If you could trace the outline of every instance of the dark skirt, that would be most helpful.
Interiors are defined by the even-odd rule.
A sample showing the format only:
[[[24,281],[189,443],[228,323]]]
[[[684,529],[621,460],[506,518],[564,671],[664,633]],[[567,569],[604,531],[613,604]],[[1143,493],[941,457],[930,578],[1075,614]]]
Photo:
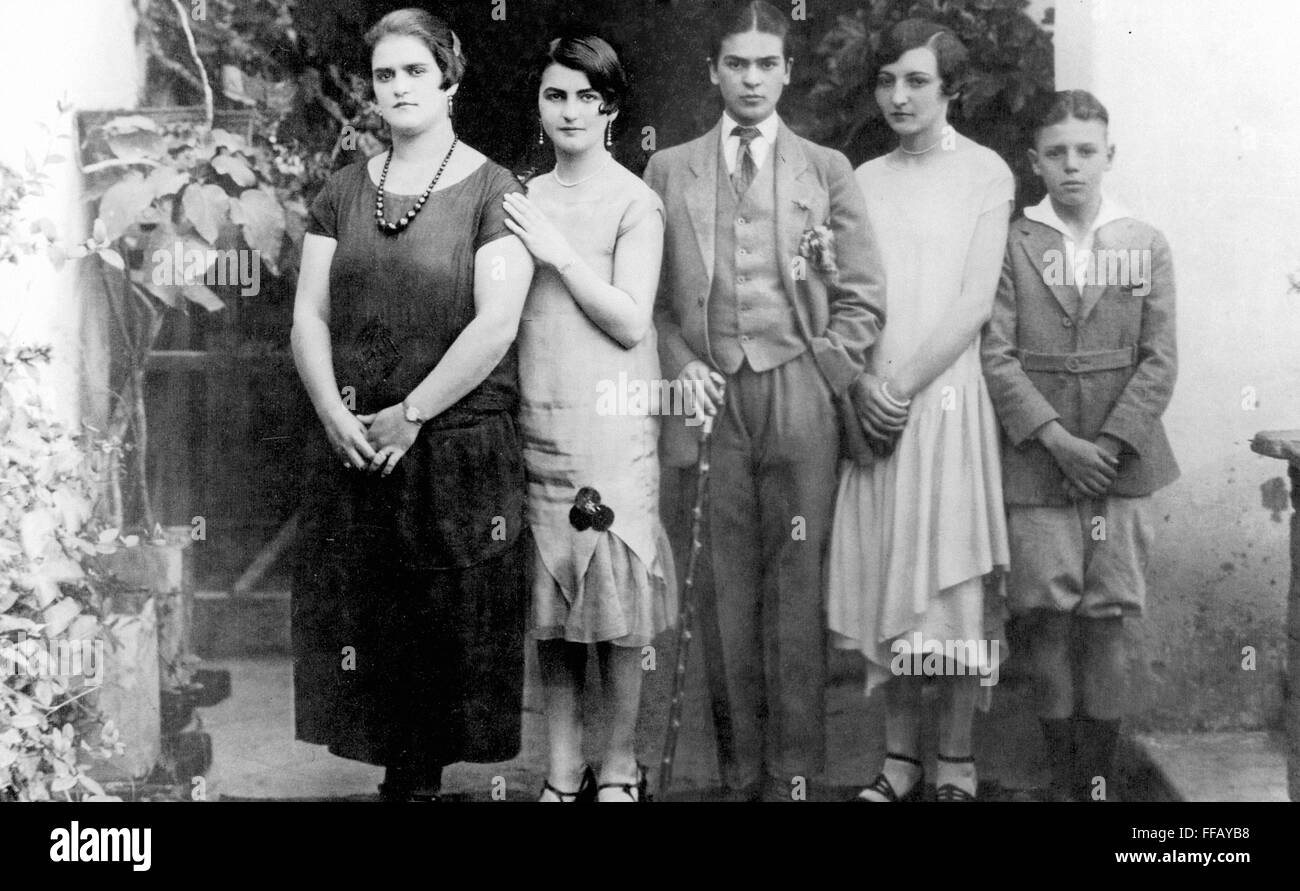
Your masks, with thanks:
[[[505,412],[483,417],[439,420],[451,427],[427,427],[387,481],[348,469],[324,447],[315,457],[319,471],[309,485],[293,589],[292,628],[296,738],[325,746],[335,755],[378,765],[441,766],[459,761],[496,762],[515,758],[520,748],[525,618],[532,543],[523,523],[523,464],[513,419]]]

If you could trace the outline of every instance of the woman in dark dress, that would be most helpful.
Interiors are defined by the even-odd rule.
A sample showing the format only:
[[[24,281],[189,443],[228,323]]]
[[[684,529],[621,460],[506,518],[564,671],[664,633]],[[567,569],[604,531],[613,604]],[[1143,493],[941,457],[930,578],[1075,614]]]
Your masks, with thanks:
[[[527,563],[533,549],[524,524],[525,481],[517,427],[518,383],[514,340],[534,268],[530,254],[504,224],[503,197],[520,189],[511,174],[455,138],[450,110],[465,63],[458,39],[445,23],[420,9],[388,13],[367,35],[377,104],[392,132],[392,150],[334,174],[312,206],[295,306],[292,340],[297,368],[324,428],[311,458],[301,553],[294,580],[292,616],[296,737],[344,757],[386,766],[384,799],[437,799],[443,766],[457,761],[499,762],[519,751]]]

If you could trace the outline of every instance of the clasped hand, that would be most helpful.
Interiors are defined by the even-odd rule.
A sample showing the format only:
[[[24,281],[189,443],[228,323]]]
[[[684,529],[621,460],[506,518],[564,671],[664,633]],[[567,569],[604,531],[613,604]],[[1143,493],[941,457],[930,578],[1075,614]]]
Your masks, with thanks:
[[[864,372],[851,384],[850,397],[860,424],[866,435],[881,444],[891,444],[901,434],[907,423],[911,410],[907,407],[900,407],[887,398],[882,387],[884,379]]]
[[[1048,447],[1064,476],[1063,487],[1066,497],[1073,501],[1088,498],[1099,498],[1106,495],[1118,476],[1120,444],[1114,439],[1104,436],[1093,442],[1066,433],[1052,441]]]
[[[348,467],[369,472],[379,472],[385,477],[389,476],[418,437],[419,427],[406,420],[401,405],[395,405],[369,415],[355,415],[341,405],[329,417],[325,424],[327,436],[333,449]]]

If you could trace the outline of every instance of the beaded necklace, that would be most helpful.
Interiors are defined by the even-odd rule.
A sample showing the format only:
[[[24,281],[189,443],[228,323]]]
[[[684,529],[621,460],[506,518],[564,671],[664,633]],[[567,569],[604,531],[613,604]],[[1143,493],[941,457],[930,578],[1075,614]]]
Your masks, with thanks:
[[[384,186],[393,154],[391,150],[386,158],[378,185],[377,190],[375,215],[377,228],[386,234],[396,234],[407,228],[432,192],[444,171],[458,143],[458,136],[453,138],[452,144],[432,180],[417,200],[414,206],[396,222],[388,222],[384,216]]]

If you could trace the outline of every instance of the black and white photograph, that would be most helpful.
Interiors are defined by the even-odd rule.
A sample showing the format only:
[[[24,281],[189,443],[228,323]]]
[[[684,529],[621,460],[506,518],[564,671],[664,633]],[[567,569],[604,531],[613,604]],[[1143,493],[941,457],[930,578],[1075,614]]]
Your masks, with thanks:
[[[924,832],[927,846],[972,824],[940,803],[981,803],[1010,837],[1058,826],[1007,862],[1025,870],[1068,833],[1081,869],[1164,862],[1230,871],[1252,861],[1279,811],[1219,807],[1300,801],[1300,99],[1291,88],[1300,23],[1290,2],[1252,0],[0,0],[0,799],[6,824],[40,824],[17,864],[101,864],[121,876],[201,854],[201,831],[164,843],[164,827],[287,820],[424,821],[543,826],[528,804],[650,803],[667,823],[739,819],[783,802],[851,832]],[[925,804],[874,816],[829,803]],[[868,856],[890,867],[893,834]]]

